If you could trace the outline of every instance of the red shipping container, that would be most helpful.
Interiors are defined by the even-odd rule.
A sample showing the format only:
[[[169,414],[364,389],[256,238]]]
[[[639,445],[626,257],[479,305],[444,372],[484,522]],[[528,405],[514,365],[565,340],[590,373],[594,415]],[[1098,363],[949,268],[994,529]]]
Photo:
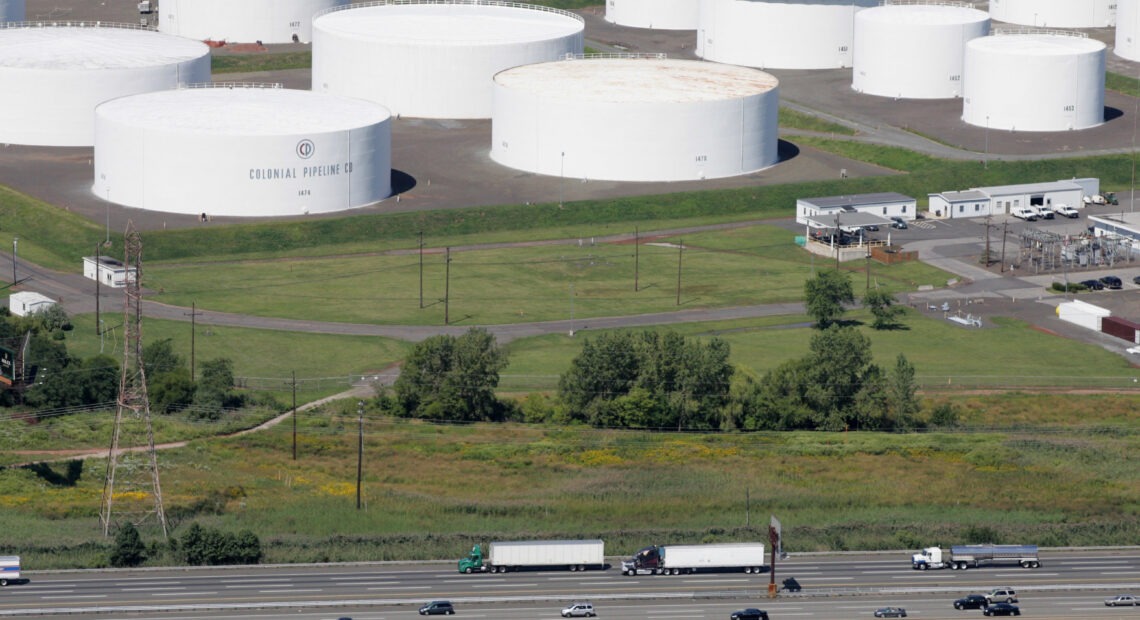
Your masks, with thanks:
[[[1134,344],[1140,344],[1140,324],[1124,319],[1117,317],[1110,316],[1102,318],[1101,325],[1101,332],[1122,339]]]

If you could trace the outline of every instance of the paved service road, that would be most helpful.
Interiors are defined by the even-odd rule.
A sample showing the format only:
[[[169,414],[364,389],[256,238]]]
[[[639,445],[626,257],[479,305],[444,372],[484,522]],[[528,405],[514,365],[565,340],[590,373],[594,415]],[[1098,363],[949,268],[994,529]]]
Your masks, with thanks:
[[[336,615],[345,606],[369,610],[394,609],[387,617],[406,616],[410,607],[431,599],[449,599],[462,609],[496,608],[509,603],[555,610],[563,603],[582,598],[615,607],[680,605],[721,610],[710,617],[727,617],[728,608],[746,601],[765,600],[769,574],[728,573],[686,576],[623,576],[618,569],[582,573],[550,572],[462,575],[448,565],[362,565],[263,567],[111,572],[87,571],[42,574],[27,572],[30,583],[6,588],[0,601],[0,615],[21,616],[33,613],[165,611],[169,613],[208,610],[219,612],[249,608],[288,610],[337,608]],[[1100,602],[1107,596],[1140,590],[1140,549],[1123,551],[1043,552],[1043,568],[1032,570],[1004,566],[963,571],[913,571],[905,553],[849,556],[793,556],[777,564],[777,582],[792,576],[804,587],[801,595],[784,596],[768,607],[821,609],[841,598],[860,609],[873,609],[873,603],[896,604],[901,600],[945,602],[962,595],[999,586],[1014,586],[1026,603],[1052,592],[1065,594],[1071,600]],[[706,617],[695,611],[683,617]]]

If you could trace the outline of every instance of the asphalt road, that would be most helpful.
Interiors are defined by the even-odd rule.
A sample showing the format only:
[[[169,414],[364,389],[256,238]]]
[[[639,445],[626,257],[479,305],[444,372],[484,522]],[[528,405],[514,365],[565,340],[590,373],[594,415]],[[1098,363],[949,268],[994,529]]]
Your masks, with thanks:
[[[777,563],[777,581],[794,576],[804,591],[769,601],[766,596],[769,574],[726,573],[688,576],[623,576],[618,569],[580,573],[539,571],[502,574],[461,575],[450,564],[294,566],[132,571],[87,571],[25,574],[31,582],[0,591],[0,616],[91,614],[165,618],[246,616],[243,610],[277,611],[278,616],[317,612],[312,617],[412,618],[416,607],[426,600],[451,599],[463,617],[551,618],[562,605],[577,600],[590,600],[610,618],[725,618],[731,610],[748,605],[764,606],[775,617],[866,617],[879,605],[903,605],[919,618],[959,618],[971,612],[954,612],[949,603],[956,597],[1001,586],[1015,587],[1028,616],[1053,618],[1104,617],[1129,611],[1103,609],[1104,597],[1140,590],[1140,550],[1112,551],[1044,551],[1042,568],[991,567],[961,571],[913,571],[905,554],[792,556]]]

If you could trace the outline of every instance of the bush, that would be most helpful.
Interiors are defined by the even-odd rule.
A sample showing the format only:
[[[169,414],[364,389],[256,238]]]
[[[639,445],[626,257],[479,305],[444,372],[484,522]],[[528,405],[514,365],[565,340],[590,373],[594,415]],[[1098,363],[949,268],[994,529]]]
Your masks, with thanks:
[[[1071,282],[1067,284],[1059,282],[1053,282],[1051,285],[1051,289],[1056,292],[1081,292],[1087,290],[1087,287],[1082,284],[1074,282]]]
[[[234,534],[211,528],[204,528],[194,522],[182,537],[180,545],[186,563],[190,565],[213,565],[258,564],[263,556],[260,540],[252,531],[246,530]]]
[[[115,544],[110,557],[111,566],[119,568],[140,566],[146,559],[146,549],[137,530],[134,525],[128,522],[119,529],[115,537]]]

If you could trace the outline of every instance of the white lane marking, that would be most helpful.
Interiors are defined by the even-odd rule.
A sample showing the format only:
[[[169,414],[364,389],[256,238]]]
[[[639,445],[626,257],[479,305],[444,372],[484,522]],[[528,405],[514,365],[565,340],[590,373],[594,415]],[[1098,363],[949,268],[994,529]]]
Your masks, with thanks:
[[[108,594],[99,594],[95,595],[83,595],[61,596],[52,596],[42,597],[45,599],[71,599],[94,598],[107,598]]]
[[[152,595],[157,597],[168,596],[181,596],[187,593],[181,592],[172,592],[168,593],[156,593]],[[218,592],[201,592],[195,591],[192,595],[199,596],[212,595],[216,595]]]
[[[816,578],[812,577],[804,578],[802,580],[807,581],[818,581],[825,580],[829,581],[836,580],[854,580],[854,577],[820,577]],[[797,580],[801,580],[801,577],[796,576]]]
[[[725,579],[723,580],[717,580],[717,583],[749,582],[753,582],[755,580],[747,579]],[[709,579],[686,579],[681,581],[684,583],[700,583],[707,582]]]
[[[66,589],[62,590],[44,590],[35,592],[36,595],[53,594],[66,594],[73,593],[76,591],[73,589]]]
[[[425,590],[430,589],[430,586],[391,586],[389,587],[371,587],[366,589],[373,591],[400,590],[408,589],[409,590]]]
[[[263,578],[237,578],[224,580],[228,582],[245,583],[283,582],[291,582],[295,580],[292,578],[274,578],[267,577]]]
[[[289,593],[304,592],[322,592],[324,589],[317,588],[315,589],[285,589],[263,590],[259,590],[258,593],[263,594]]]
[[[186,590],[186,587],[160,587],[156,588],[152,587],[146,588],[124,588],[119,591],[126,592],[133,592],[138,591],[145,592],[149,592],[157,590]]]
[[[172,585],[170,586],[182,585],[185,583],[181,581],[156,581],[154,582],[132,582],[131,585],[139,587],[146,586],[163,586]]]
[[[1011,578],[1015,578],[1024,577],[1025,573],[1001,573],[994,575],[994,577]],[[1034,572],[1032,576],[1058,576],[1060,573],[1044,573]]]
[[[500,588],[523,587],[536,587],[539,585],[536,583],[507,583],[503,584],[495,584],[477,585],[471,586],[474,588]]]
[[[1103,571],[1099,574],[1106,575],[1131,575],[1140,574],[1140,571],[1132,570],[1126,570],[1122,571]]]

